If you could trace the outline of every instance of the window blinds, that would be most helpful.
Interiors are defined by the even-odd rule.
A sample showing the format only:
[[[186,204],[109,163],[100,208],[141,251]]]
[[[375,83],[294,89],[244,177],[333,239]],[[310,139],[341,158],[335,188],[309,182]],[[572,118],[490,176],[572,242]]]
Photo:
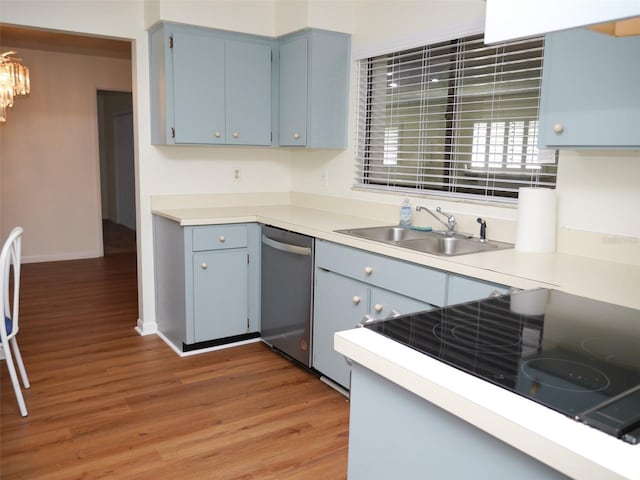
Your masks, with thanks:
[[[485,46],[481,34],[464,38],[360,60],[358,79],[359,85],[355,185],[361,187],[416,192],[503,201],[515,201],[520,186],[555,187],[557,156],[555,151],[541,151],[537,149],[538,113],[544,44],[542,39],[517,41],[494,46]]]

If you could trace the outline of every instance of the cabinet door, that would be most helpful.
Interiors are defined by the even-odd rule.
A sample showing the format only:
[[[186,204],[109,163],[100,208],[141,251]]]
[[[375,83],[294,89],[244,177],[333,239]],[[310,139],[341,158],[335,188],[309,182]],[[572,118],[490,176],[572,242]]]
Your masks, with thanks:
[[[392,315],[393,311],[404,314],[434,309],[432,305],[400,294],[379,288],[371,287],[370,292],[370,313],[377,318],[385,319]]]
[[[637,59],[640,51],[640,37],[615,37],[585,30],[578,29],[546,35],[544,65],[540,110],[540,143],[545,146],[574,147],[636,147],[640,145],[640,63]]]
[[[284,146],[301,146],[306,145],[307,127],[307,89],[308,83],[307,74],[308,42],[307,38],[297,38],[280,44],[279,70],[280,86],[279,109],[279,145]]]
[[[227,40],[225,49],[226,53],[225,71],[226,81],[226,144],[255,145],[271,145],[271,46],[247,41]]]
[[[366,285],[351,279],[323,270],[316,270],[316,277],[314,307],[313,350],[313,367],[334,381],[349,389],[350,379],[350,369],[343,356],[334,350],[334,332],[354,328],[367,312],[368,296],[368,289]]]
[[[206,144],[225,143],[225,105],[224,64],[225,56],[223,40],[210,37],[196,31],[194,32],[177,32],[173,34],[173,95],[175,143],[194,144]]]
[[[248,277],[248,255],[246,249],[226,250],[198,252],[193,255],[194,295],[194,340],[197,342],[228,337],[247,333]]]

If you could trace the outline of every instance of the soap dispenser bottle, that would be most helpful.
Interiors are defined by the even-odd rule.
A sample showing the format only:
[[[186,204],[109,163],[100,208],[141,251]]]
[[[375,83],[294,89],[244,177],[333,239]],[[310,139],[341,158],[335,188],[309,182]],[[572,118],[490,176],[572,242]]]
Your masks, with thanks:
[[[399,225],[405,227],[411,226],[412,222],[412,208],[409,201],[409,197],[405,197],[405,198],[400,208],[399,219]]]

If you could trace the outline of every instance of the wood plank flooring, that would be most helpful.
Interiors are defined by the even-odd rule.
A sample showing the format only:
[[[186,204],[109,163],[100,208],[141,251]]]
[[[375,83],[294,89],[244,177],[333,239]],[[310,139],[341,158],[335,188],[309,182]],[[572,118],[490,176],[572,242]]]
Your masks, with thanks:
[[[18,338],[32,386],[24,392],[29,415],[25,418],[20,417],[5,365],[1,365],[0,476],[3,480],[24,479],[162,479],[169,478],[210,479],[346,479],[348,431],[348,400],[307,372],[295,366],[260,343],[184,358],[180,358],[155,335],[141,337],[133,330],[137,316],[135,254],[119,254],[96,259],[23,265],[21,293],[21,329]]]

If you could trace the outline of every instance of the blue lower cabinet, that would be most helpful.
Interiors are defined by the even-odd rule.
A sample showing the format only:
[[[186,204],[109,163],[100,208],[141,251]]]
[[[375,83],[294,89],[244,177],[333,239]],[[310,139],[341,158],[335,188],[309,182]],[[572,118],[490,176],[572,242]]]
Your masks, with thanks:
[[[350,367],[341,355],[334,350],[334,332],[355,328],[367,314],[377,319],[385,319],[393,316],[430,310],[437,307],[485,298],[493,293],[507,293],[508,287],[442,271],[397,259],[322,240],[317,240],[315,252],[316,272],[314,299],[313,367],[331,380],[348,389],[350,385]]]
[[[248,333],[248,253],[246,249],[224,250],[193,253],[194,325],[194,341],[199,342],[239,335]]]
[[[377,480],[400,479],[406,480],[445,479],[539,480],[566,479],[564,475],[432,403],[354,362],[351,379],[348,475],[349,480]]]
[[[449,274],[448,279],[447,298],[446,305],[453,305],[483,299],[495,295],[505,294],[509,291],[509,287],[499,284],[483,281],[468,277],[453,274]]]
[[[345,388],[349,388],[350,378],[350,369],[343,356],[334,350],[334,332],[354,328],[368,311],[368,286],[361,282],[321,269],[316,269],[314,300],[313,347],[313,367],[332,380]]]
[[[154,214],[153,218],[156,301],[156,316],[159,332],[179,350],[190,350],[207,346],[212,343],[227,343],[239,335],[257,335],[260,329],[260,226],[256,223],[183,227],[179,223]]]

